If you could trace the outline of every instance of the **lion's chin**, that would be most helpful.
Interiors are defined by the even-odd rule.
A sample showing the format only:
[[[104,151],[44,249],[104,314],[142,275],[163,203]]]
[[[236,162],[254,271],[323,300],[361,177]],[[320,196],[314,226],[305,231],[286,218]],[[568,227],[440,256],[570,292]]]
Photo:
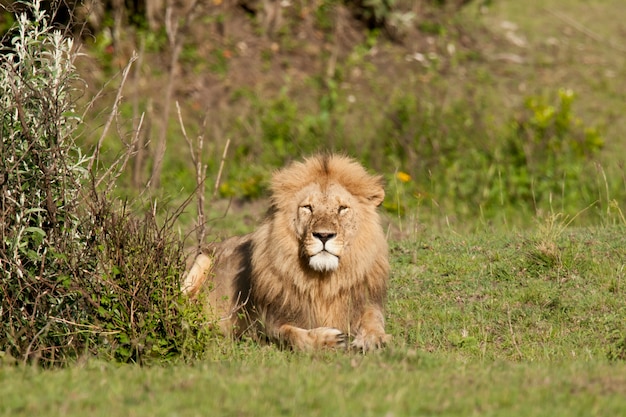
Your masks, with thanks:
[[[323,251],[309,258],[309,266],[313,269],[320,272],[329,272],[333,271],[337,269],[339,265],[339,258],[336,256],[326,251]]]

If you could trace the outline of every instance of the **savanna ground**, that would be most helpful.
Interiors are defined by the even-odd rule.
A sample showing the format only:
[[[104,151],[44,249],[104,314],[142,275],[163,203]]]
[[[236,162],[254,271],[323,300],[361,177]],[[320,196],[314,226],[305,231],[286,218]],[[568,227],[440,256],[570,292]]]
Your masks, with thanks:
[[[626,238],[621,227],[563,230],[558,228],[530,234],[480,232],[461,236],[454,233],[441,233],[392,244],[393,271],[388,312],[389,330],[395,338],[385,351],[366,355],[338,352],[307,354],[281,351],[269,346],[213,340],[207,358],[192,363],[142,367],[87,359],[65,369],[43,370],[33,367],[2,366],[1,410],[4,415],[328,415],[551,415],[621,415],[626,409],[626,395],[623,285]]]
[[[22,361],[5,355],[0,370],[0,412],[4,415],[376,415],[380,416],[423,415],[622,415],[626,410],[626,308],[623,297],[626,256],[626,183],[623,170],[625,143],[624,101],[626,12],[620,1],[531,0],[472,4],[454,16],[433,24],[425,22],[400,43],[373,36],[352,23],[332,26],[336,33],[327,43],[324,31],[293,39],[280,33],[259,37],[240,15],[204,22],[208,28],[226,33],[220,44],[210,31],[211,42],[182,49],[174,91],[190,142],[205,135],[203,154],[212,183],[207,186],[207,239],[250,230],[262,215],[264,188],[271,168],[324,147],[352,154],[388,179],[388,197],[382,209],[390,239],[392,269],[386,321],[393,340],[385,350],[368,355],[340,352],[301,354],[245,341],[236,343],[209,335],[202,357],[142,366],[80,355],[72,365],[55,369],[13,364]],[[172,101],[170,121],[152,117],[147,153],[158,149],[159,131],[171,132],[158,187],[154,187],[154,162],[134,161],[117,179],[116,196],[141,201],[151,187],[164,217],[196,190],[196,176]],[[104,165],[133,140],[140,113],[161,114],[167,92],[167,54],[144,54],[135,80],[131,74],[119,113],[102,148]],[[87,102],[109,78],[121,83],[115,72],[127,64],[130,51],[116,51],[96,37],[79,69],[88,83]],[[94,144],[106,128],[116,89],[103,89],[105,100],[81,129],[85,146]],[[176,223],[191,248],[196,211],[188,206]],[[222,153],[229,138],[229,151],[215,199],[211,197]],[[511,136],[513,131],[527,141],[520,146]],[[130,44],[121,40],[115,47],[128,49]]]

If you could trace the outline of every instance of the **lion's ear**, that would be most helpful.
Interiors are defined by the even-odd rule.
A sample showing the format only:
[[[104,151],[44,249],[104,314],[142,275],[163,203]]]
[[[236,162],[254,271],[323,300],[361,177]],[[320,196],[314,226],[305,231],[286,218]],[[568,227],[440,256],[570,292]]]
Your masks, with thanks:
[[[367,199],[371,202],[376,206],[380,206],[383,203],[385,194],[383,189],[381,188],[378,193],[372,195]]]
[[[383,203],[385,195],[382,178],[380,177],[375,177],[374,182],[368,191],[369,191],[367,198],[370,202],[376,206],[380,206]]]

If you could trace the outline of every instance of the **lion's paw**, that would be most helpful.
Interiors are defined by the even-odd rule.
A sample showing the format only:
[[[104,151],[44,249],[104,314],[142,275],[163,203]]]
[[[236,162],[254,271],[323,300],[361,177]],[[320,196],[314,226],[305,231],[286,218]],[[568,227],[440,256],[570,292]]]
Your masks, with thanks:
[[[338,329],[329,327],[319,327],[308,330],[308,334],[311,340],[313,347],[318,348],[346,348],[348,339],[347,335]]]
[[[359,333],[351,343],[351,348],[357,350],[364,352],[382,348],[384,346],[391,340],[391,335],[383,333]]]

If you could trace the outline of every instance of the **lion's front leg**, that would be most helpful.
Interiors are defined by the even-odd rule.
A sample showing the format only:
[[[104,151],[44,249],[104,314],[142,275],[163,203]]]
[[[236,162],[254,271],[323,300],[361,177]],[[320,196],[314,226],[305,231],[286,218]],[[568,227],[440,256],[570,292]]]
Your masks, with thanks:
[[[385,333],[384,326],[384,317],[381,309],[377,306],[370,306],[366,307],[357,327],[356,335],[350,347],[363,351],[368,351],[381,348],[390,341],[391,335]]]
[[[335,328],[327,327],[322,327],[314,328],[309,330],[286,324],[280,326],[275,333],[276,338],[283,344],[302,351],[311,351],[326,348],[346,348],[347,335]]]

